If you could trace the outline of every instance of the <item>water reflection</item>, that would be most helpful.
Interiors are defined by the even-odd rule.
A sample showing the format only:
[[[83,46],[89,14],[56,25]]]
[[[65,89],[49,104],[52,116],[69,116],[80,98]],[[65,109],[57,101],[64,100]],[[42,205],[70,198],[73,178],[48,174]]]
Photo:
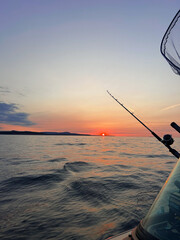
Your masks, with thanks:
[[[139,219],[143,218],[148,209],[176,161],[160,146],[158,148],[153,138],[148,138],[92,137],[46,136],[0,136],[1,143],[0,154],[0,189],[1,199],[0,238],[18,239],[22,238],[27,239],[45,239],[52,238],[68,240],[71,239],[104,239],[136,225]]]

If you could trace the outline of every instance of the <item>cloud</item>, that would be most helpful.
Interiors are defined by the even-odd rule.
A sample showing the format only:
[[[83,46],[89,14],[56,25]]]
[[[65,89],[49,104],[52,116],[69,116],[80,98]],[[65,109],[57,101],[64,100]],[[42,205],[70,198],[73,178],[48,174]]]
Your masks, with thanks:
[[[15,125],[24,126],[28,126],[35,125],[35,123],[34,123],[29,120],[28,121],[29,114],[27,113],[21,112],[17,112],[19,109],[17,105],[13,103],[9,104],[8,103],[0,102],[0,123]]]
[[[1,87],[0,85],[0,93],[11,93],[11,91],[6,87]]]
[[[171,106],[161,109],[163,110],[161,111],[164,111],[172,109],[178,107],[180,107],[180,104],[176,104]]]
[[[13,94],[21,96],[25,97],[23,96],[25,96],[24,93],[23,93],[18,90],[13,89],[15,90],[11,90],[7,87],[0,86],[0,92],[2,95]]]

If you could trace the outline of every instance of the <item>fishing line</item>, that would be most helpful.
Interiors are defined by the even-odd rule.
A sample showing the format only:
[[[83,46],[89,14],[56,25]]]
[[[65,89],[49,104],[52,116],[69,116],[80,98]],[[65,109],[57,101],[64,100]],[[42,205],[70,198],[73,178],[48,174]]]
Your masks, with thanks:
[[[164,135],[163,139],[162,139],[154,132],[148,127],[136,116],[135,116],[133,112],[132,112],[127,108],[117,99],[107,90],[107,93],[121,106],[130,114],[142,125],[151,133],[154,137],[166,147],[167,147],[172,154],[177,158],[179,159],[180,157],[180,153],[178,152],[174,149],[169,146],[172,145],[174,141],[172,138],[173,137],[169,134]]]

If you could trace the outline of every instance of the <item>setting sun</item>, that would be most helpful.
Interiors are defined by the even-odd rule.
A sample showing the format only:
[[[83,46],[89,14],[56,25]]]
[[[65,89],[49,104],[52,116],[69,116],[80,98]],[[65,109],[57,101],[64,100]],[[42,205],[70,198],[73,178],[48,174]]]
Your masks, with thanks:
[[[109,135],[107,133],[103,132],[99,134],[101,135],[99,136],[104,136],[102,137]]]

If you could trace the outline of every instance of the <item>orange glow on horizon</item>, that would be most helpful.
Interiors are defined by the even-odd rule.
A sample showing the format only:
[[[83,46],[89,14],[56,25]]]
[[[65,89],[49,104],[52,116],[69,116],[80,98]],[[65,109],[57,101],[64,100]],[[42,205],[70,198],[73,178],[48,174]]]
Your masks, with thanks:
[[[153,135],[149,132],[142,126],[136,122],[132,123],[128,121],[124,122],[122,121],[118,123],[112,120],[112,121],[108,120],[108,121],[97,119],[99,120],[94,119],[92,120],[86,119],[76,118],[72,115],[73,116],[65,116],[42,114],[42,116],[37,117],[31,120],[36,124],[31,126],[25,126],[5,124],[4,123],[0,124],[0,131],[9,131],[13,130],[22,131],[50,132],[68,132],[82,134],[87,134],[99,136],[111,136],[134,137],[148,137]],[[167,125],[163,123],[158,123],[154,124],[149,124],[151,129],[155,131],[160,137],[167,133]],[[172,129],[168,129],[168,132],[174,136],[172,137],[179,137],[178,132],[177,133]]]
[[[44,132],[68,132],[82,134],[88,134],[92,135],[105,137],[106,136],[120,136],[125,137],[132,136],[130,137],[143,136],[152,136],[146,131],[138,131],[139,129],[132,131],[132,129],[124,129],[126,130],[120,129],[111,129],[111,128],[102,132],[96,130],[92,128],[84,126],[83,128],[78,126],[67,127],[67,126],[59,128],[58,125],[58,123],[57,122],[53,128],[47,124],[39,124],[32,126],[23,126],[13,125],[3,124],[2,123],[0,131],[10,131],[14,130],[19,131],[25,131]]]

